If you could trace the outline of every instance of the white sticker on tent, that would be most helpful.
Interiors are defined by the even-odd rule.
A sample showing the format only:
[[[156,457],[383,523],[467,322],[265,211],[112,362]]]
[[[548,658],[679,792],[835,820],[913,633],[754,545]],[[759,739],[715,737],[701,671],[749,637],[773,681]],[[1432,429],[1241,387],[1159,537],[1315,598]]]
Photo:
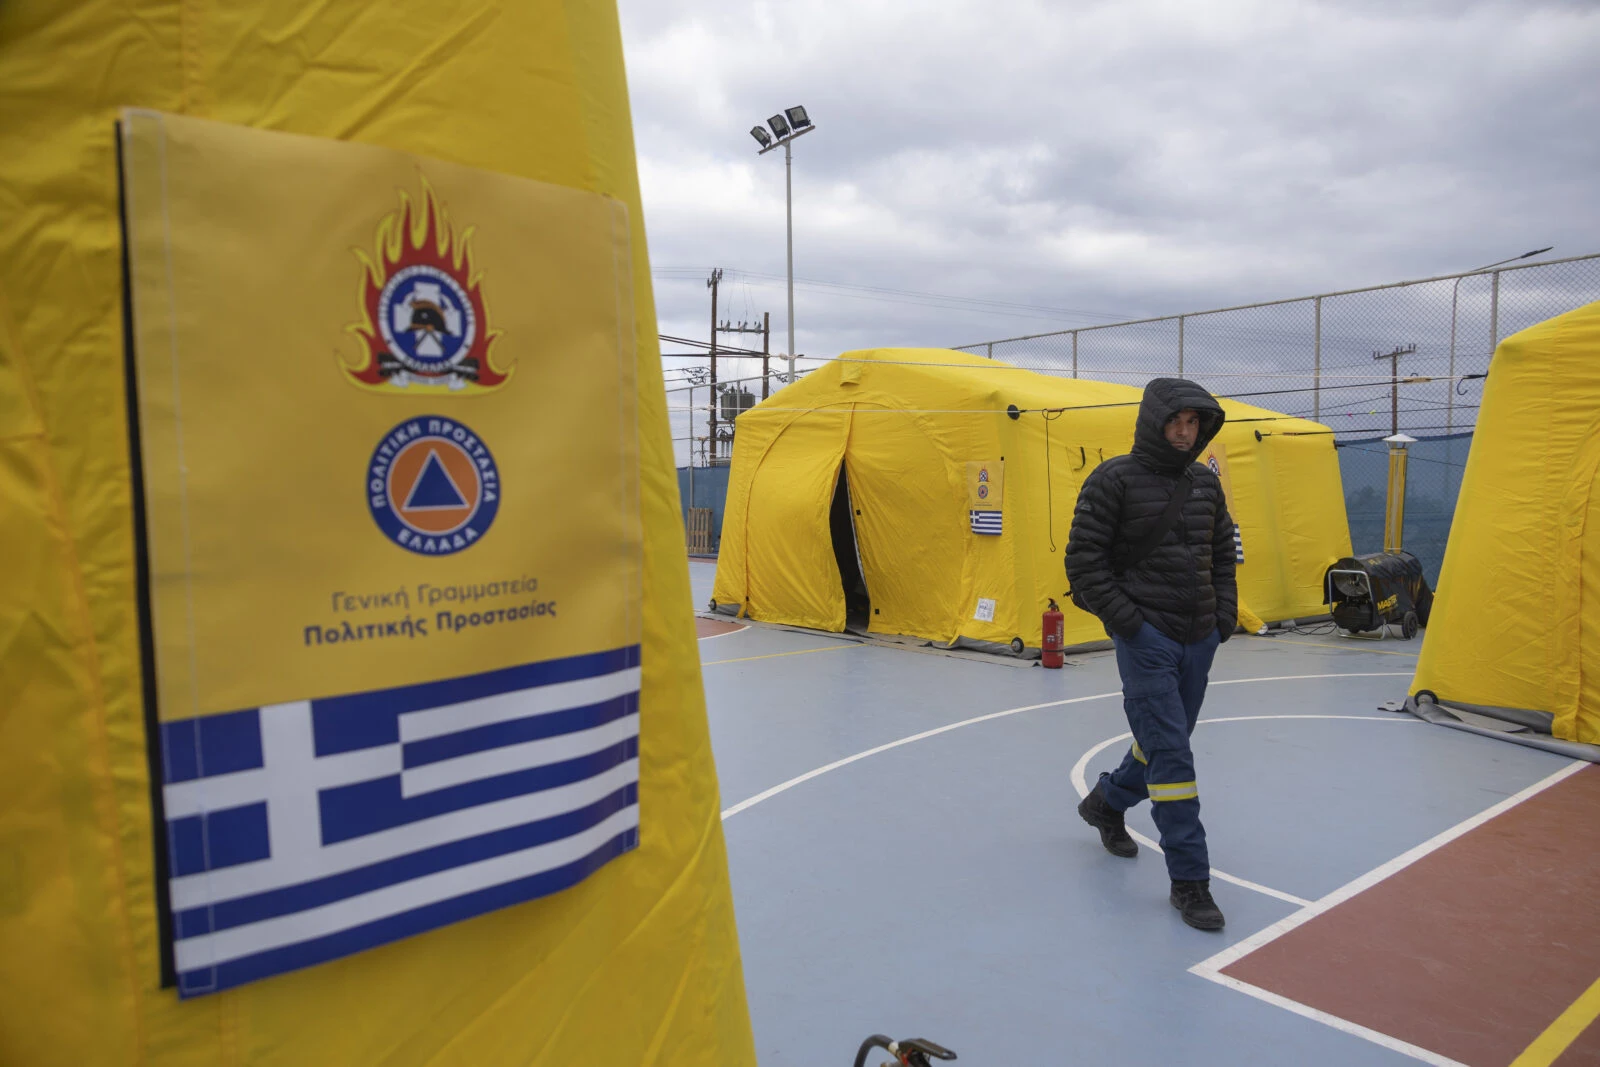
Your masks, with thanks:
[[[989,598],[978,598],[977,607],[974,617],[976,621],[993,622],[995,617],[996,600]]]

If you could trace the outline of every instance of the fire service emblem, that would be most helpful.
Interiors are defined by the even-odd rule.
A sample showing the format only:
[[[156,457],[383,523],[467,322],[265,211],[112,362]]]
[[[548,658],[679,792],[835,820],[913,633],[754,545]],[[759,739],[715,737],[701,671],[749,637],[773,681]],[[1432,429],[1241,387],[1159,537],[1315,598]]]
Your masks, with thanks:
[[[500,334],[491,328],[480,274],[474,269],[470,244],[472,227],[457,235],[433,190],[425,182],[420,206],[402,191],[399,208],[379,222],[374,258],[356,250],[363,269],[360,290],[361,321],[348,328],[363,341],[363,360],[358,366],[343,366],[350,380],[360,387],[393,394],[412,394],[422,389],[432,395],[471,395],[495,390],[509,379],[512,368],[495,366],[490,351]]]

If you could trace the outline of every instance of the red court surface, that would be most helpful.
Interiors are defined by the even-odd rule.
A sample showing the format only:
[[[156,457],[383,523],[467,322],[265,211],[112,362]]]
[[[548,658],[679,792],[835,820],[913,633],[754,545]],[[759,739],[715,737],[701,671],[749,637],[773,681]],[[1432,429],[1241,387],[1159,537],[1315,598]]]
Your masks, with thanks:
[[[1530,1063],[1600,1064],[1600,1024],[1594,1024],[1593,995],[1583,996],[1600,978],[1600,766],[1588,766],[1499,814],[1371,886],[1221,968],[1220,974],[1472,1067],[1506,1067],[1528,1051]],[[1546,1030],[1574,1006],[1566,1022],[1585,1027],[1564,1049]]]
[[[733,632],[745,628],[742,623],[703,618],[696,616],[697,639],[701,639]]]

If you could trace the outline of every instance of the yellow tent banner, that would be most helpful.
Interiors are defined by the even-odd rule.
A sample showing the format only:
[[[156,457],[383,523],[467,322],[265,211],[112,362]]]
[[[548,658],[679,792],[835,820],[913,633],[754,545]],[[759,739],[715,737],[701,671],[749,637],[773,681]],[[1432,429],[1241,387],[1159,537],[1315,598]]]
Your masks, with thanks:
[[[1230,500],[1234,497],[1231,473],[1227,460],[1226,445],[1214,439],[1200,455],[1197,460],[1217,475],[1223,487],[1225,496]]]
[[[196,995],[341,955],[573,884],[638,842],[639,529],[633,338],[624,210],[600,195],[419,159],[392,150],[143,111],[123,116],[126,219],[156,695],[152,763],[161,766],[179,991]],[[369,384],[328,358],[320,338],[360,292],[360,335],[401,366]],[[585,454],[581,483],[545,453],[552,435]],[[482,340],[491,337],[519,364],[492,382]],[[449,205],[471,206],[473,246],[452,229]],[[381,231],[377,264],[340,252]],[[527,287],[528,299],[491,300],[495,278]],[[388,215],[385,191],[411,181],[420,187]],[[488,841],[480,836],[543,820],[547,827]],[[293,781],[317,783],[298,810]],[[510,845],[535,840],[543,850],[519,855]],[[573,795],[537,793],[558,779]]]
[[[0,6],[0,124],[24,146],[0,164],[0,547],[9,571],[0,602],[0,1063],[212,1066],[754,1063],[691,613],[616,13],[610,5],[468,3],[408,11],[282,3],[125,5],[24,0]]]
[[[980,461],[967,463],[968,497],[969,510],[1002,510],[1003,501],[1004,469],[1003,463],[998,461]]]

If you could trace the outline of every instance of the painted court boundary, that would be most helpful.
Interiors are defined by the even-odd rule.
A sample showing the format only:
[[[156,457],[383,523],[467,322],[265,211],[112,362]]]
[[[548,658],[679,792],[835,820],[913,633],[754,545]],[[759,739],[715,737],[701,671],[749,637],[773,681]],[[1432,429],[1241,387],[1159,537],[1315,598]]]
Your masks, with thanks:
[[[721,812],[721,819],[725,820],[808,781],[880,753],[965,727],[1032,711],[1118,697],[1123,694],[1118,690],[1028,705],[985,714],[927,730],[859,752],[792,778],[735,804]],[[1338,672],[1238,679],[1212,682],[1211,686],[1237,684],[1355,677],[1411,677],[1413,672]]]
[[[1587,766],[1583,761],[1572,761],[1569,765],[1313,902],[1214,871],[1214,876],[1300,906],[1300,910],[1188,969],[1197,976],[1435,1067],[1468,1067],[1461,1062],[1222,974],[1221,969],[1358,894]],[[969,726],[1027,712],[1122,696],[1121,689],[1002,710],[940,726],[870,748],[798,775],[722,810],[723,821],[808,781],[881,753]],[[1413,671],[1397,672],[1343,672],[1261,677],[1213,681],[1211,686],[1339,678],[1412,677]],[[1350,719],[1381,722],[1415,722],[1425,726],[1419,719],[1365,715],[1275,715],[1202,719],[1200,723],[1274,719]],[[1080,795],[1085,794],[1084,770],[1092,756],[1131,735],[1124,733],[1100,743],[1086,752],[1073,769],[1073,785]],[[1136,834],[1154,849],[1155,844]]]
[[[1348,900],[1535,795],[1551,787],[1589,765],[1582,761],[1572,761],[1569,765],[1350,882],[1296,912],[1190,968],[1191,973],[1273,1005],[1437,1067],[1466,1067],[1458,1061],[1220,973],[1222,969],[1319,915]]]
[[[701,637],[697,636],[697,641],[701,642],[713,640],[724,637],[743,632],[750,628],[746,625],[739,625],[737,628],[719,633],[712,634]],[[702,616],[696,615],[697,620],[705,617],[706,621],[725,622],[729,620],[723,619],[712,619]]]
[[[1422,720],[1410,716],[1398,717],[1394,716],[1319,714],[1272,714],[1268,715],[1234,716],[1200,720],[1197,725],[1274,720],[1338,720],[1396,724],[1429,725]],[[1124,732],[1099,743],[1084,753],[1073,767],[1070,777],[1072,784],[1080,797],[1086,796],[1089,790],[1086,780],[1086,768],[1089,761],[1109,746],[1132,739],[1132,732]],[[1312,901],[1247,880],[1212,867],[1210,877],[1302,907],[1310,905]],[[1128,829],[1129,835],[1156,853],[1163,854],[1158,844],[1136,830]],[[1264,681],[1282,679],[1258,679]]]

